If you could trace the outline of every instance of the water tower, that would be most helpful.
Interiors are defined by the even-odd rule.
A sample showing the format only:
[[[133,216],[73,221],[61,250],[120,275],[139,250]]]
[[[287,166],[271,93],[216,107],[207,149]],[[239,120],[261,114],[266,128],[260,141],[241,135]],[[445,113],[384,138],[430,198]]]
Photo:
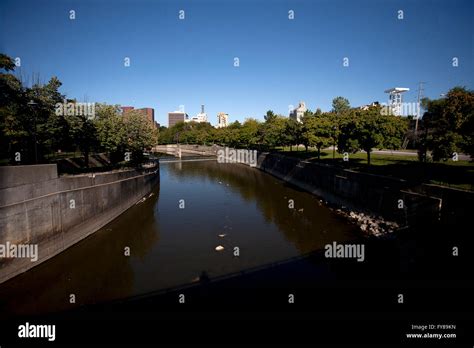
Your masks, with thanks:
[[[401,116],[402,114],[402,93],[409,91],[409,88],[394,87],[396,88],[391,88],[384,91],[384,92],[389,94],[389,109],[392,115]]]

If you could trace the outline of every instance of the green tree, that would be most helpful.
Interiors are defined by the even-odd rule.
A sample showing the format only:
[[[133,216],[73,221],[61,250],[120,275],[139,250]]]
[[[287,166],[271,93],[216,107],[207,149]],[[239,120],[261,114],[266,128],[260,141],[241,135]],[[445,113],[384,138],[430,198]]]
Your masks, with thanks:
[[[424,130],[419,152],[421,161],[426,159],[426,152],[432,150],[432,157],[434,161],[444,160],[452,158],[454,152],[463,151],[473,156],[474,154],[474,92],[463,87],[454,87],[447,93],[445,98],[434,100],[425,99],[423,102],[426,111],[423,117],[423,126]]]
[[[126,149],[131,152],[132,158],[132,163],[139,164],[143,161],[143,151],[157,144],[157,134],[153,125],[141,112],[132,110],[132,111],[126,113],[123,120],[125,131],[125,136],[127,140]]]
[[[57,103],[61,103],[64,97],[59,91],[61,83],[56,77],[52,77],[48,83],[43,85],[38,82],[33,84],[31,88],[22,87],[21,93],[21,97],[10,114],[9,119],[6,123],[10,128],[8,132],[11,136],[10,141],[19,145],[18,150],[23,153],[22,157],[26,157],[26,161],[30,163],[43,160],[46,154],[58,149],[67,147],[71,142],[67,135],[68,133],[68,125],[63,116],[55,114],[55,107]]]
[[[288,145],[290,146],[290,151],[292,151],[292,146],[294,145],[298,146],[302,141],[302,123],[299,122],[292,118],[288,118],[286,124],[285,135],[286,133]]]
[[[68,123],[69,131],[70,136],[74,143],[80,150],[84,157],[84,166],[89,168],[89,156],[92,151],[98,144],[98,139],[95,125],[92,119],[87,116],[83,115],[67,115],[66,118]]]
[[[374,106],[366,110],[357,110],[347,113],[341,121],[338,148],[339,152],[355,152],[359,150],[364,150],[367,154],[367,161],[370,166],[371,154],[373,148],[386,148],[395,149],[400,147],[404,135],[406,131],[407,124],[402,118],[391,115],[382,115],[380,106]]]
[[[285,134],[286,124],[286,117],[276,115],[276,116],[268,119],[264,122],[260,128],[260,134],[262,138],[262,144],[269,148],[273,148],[277,146],[284,145],[286,142]]]
[[[349,100],[341,96],[337,96],[339,97],[334,98],[332,102],[332,110],[336,115],[340,115],[350,110],[350,105]]]
[[[316,125],[315,126],[315,131],[314,136],[312,140],[312,144],[317,148],[318,154],[318,159],[320,159],[321,149],[327,147],[332,144],[332,140],[333,128],[334,125],[330,114],[321,114],[314,117]]]
[[[332,122],[329,116],[325,114],[319,114],[309,117],[307,116],[303,118],[302,133],[302,140],[307,152],[309,146],[313,146],[317,148],[318,154],[318,159],[320,159],[321,149],[331,145]]]
[[[268,110],[266,113],[266,115],[264,117],[265,121],[271,122],[272,121],[277,117],[272,110]]]
[[[301,142],[305,147],[305,151],[307,152],[308,151],[308,147],[313,146],[314,146],[314,142],[316,129],[316,118],[312,116],[304,116],[302,119],[301,138]]]
[[[244,122],[240,130],[240,145],[244,147],[250,148],[254,148],[260,143],[259,134],[259,128],[260,124],[257,120],[252,118],[247,118]]]
[[[9,157],[12,159],[12,154],[16,151],[23,151],[24,142],[28,134],[25,127],[27,126],[26,122],[22,119],[18,118],[17,115],[24,110],[27,102],[24,97],[24,91],[21,83],[10,71],[14,71],[15,65],[12,59],[4,54],[0,54],[0,154],[2,158]]]
[[[118,105],[96,104],[95,107],[95,124],[97,131],[97,136],[100,144],[103,149],[108,152],[111,162],[116,163],[123,160],[127,140],[126,137],[125,126],[122,117],[119,112],[120,107]]]

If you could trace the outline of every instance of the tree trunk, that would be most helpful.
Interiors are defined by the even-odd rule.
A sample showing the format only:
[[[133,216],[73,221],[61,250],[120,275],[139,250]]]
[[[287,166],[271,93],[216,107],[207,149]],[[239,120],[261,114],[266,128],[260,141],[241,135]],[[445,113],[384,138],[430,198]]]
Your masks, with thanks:
[[[320,149],[321,147],[316,148],[318,149],[318,160],[320,160]]]
[[[367,158],[369,167],[371,163],[371,156],[370,158],[371,154],[371,152],[369,149],[367,152]]]

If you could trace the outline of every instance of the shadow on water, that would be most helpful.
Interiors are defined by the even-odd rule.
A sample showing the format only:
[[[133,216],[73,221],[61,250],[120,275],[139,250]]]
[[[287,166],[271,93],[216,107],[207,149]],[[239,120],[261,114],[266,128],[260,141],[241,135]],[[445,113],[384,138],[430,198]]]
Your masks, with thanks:
[[[1,285],[0,290],[0,316],[7,315],[11,313],[41,313],[53,310],[62,310],[86,303],[96,303],[106,300],[125,297],[133,294],[133,269],[130,263],[136,258],[141,258],[149,252],[153,244],[158,242],[159,238],[158,227],[154,219],[153,210],[159,195],[159,186],[153,192],[152,196],[144,202],[134,206],[119,217],[89,237],[51,259]],[[123,257],[127,246],[132,251],[130,257]],[[70,304],[70,294],[75,294],[76,304]],[[141,226],[139,230],[127,228],[134,225]]]

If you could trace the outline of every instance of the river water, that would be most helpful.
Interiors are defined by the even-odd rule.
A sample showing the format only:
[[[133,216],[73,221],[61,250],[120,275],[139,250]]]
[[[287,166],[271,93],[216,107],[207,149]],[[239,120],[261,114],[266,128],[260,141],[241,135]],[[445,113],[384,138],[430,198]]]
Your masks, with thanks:
[[[325,244],[355,239],[356,228],[322,204],[317,197],[297,189],[261,171],[238,164],[220,164],[213,160],[160,163],[160,184],[149,198],[133,207],[96,233],[62,253],[0,286],[0,315],[42,313],[61,310],[82,304],[94,303],[132,296],[188,283],[196,279],[204,270],[210,278],[266,264],[324,248]],[[69,303],[71,293],[75,295],[76,304]],[[221,252],[214,249],[218,246],[224,247]],[[239,251],[239,256],[234,255],[235,246]],[[295,208],[290,208],[292,201]]]

